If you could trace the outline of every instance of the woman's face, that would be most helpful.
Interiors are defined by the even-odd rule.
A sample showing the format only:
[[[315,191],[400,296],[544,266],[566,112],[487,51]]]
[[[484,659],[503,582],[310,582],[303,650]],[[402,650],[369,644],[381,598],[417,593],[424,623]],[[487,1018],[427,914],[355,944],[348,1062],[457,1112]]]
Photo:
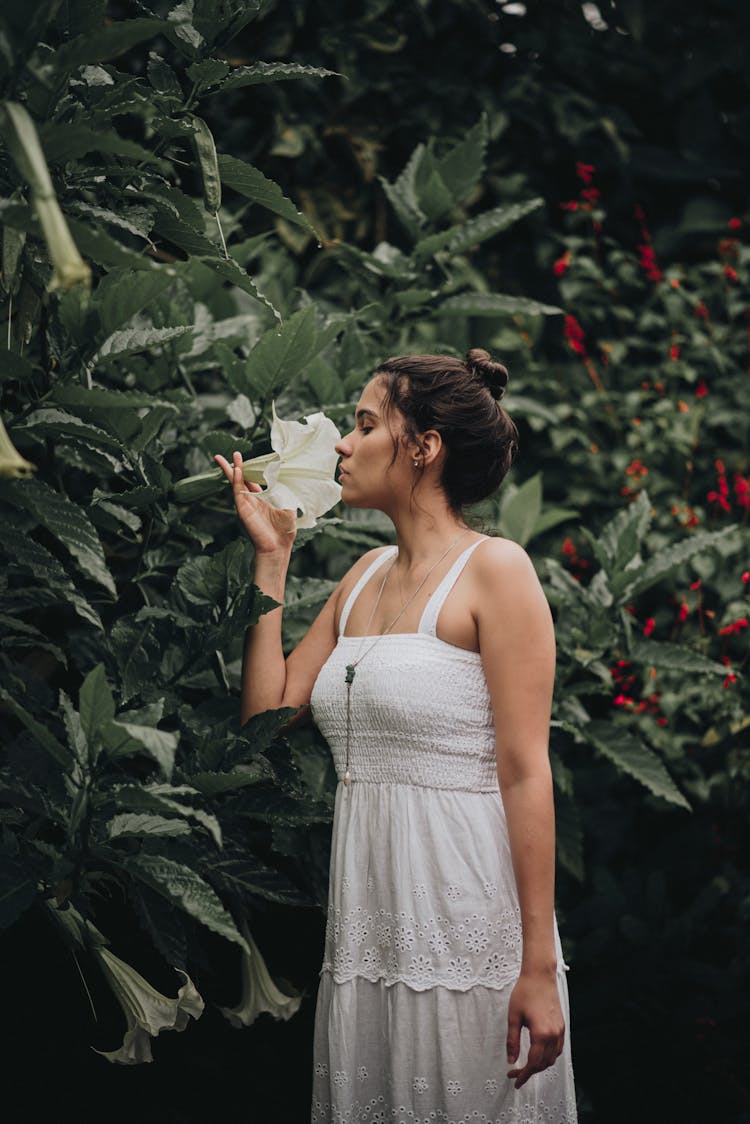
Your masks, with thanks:
[[[343,501],[349,506],[391,511],[399,499],[409,495],[413,480],[413,461],[401,440],[403,429],[403,418],[397,410],[386,411],[384,404],[385,386],[383,380],[375,377],[365,386],[355,410],[355,427],[350,433],[342,437],[335,447],[342,459],[339,470]],[[394,461],[394,439],[398,440],[398,451]]]

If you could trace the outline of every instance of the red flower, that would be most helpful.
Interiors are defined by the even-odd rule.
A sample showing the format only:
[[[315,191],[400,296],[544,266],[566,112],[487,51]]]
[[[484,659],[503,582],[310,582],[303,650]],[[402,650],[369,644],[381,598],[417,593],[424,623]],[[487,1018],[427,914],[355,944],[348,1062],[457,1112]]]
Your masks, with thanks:
[[[690,585],[690,590],[693,591],[699,589],[701,585],[701,581],[702,580],[698,579]]]
[[[734,473],[734,485],[736,498],[738,505],[750,511],[750,482],[738,473]]]
[[[655,618],[648,618],[645,623],[643,630],[644,635],[648,637],[653,633],[655,626]]]
[[[579,162],[576,163],[576,175],[582,180],[584,184],[591,184],[593,181],[592,173],[596,172],[595,166]]]
[[[705,381],[701,378],[698,383],[696,389],[695,393],[696,397],[701,398],[705,397],[708,393],[708,389]]]
[[[570,556],[575,556],[576,552],[576,548],[570,537],[566,537],[563,543],[561,548],[563,553]]]
[[[637,481],[648,474],[648,468],[641,463],[639,459],[635,459],[625,468],[625,473],[634,477]]]
[[[739,634],[741,630],[747,627],[750,622],[747,617],[742,617],[732,622],[728,625],[718,629],[719,635],[726,635]]]
[[[572,256],[571,251],[567,251],[553,263],[553,270],[554,274],[559,277],[563,275],[568,269]]]
[[[561,202],[559,205],[561,209],[569,211],[577,211],[579,208],[579,202],[574,200],[573,201]]]
[[[623,694],[618,694],[613,700],[613,705],[618,706],[629,706],[633,704],[634,700],[631,698]]]
[[[729,266],[725,266],[724,272],[728,280],[734,283],[738,282],[738,276],[737,272],[733,267]]]
[[[741,228],[742,224],[741,219],[734,217],[729,220],[728,224],[729,228],[733,230],[737,230]]]
[[[661,716],[656,718],[657,724],[661,726],[666,726],[668,722],[667,717]]]
[[[686,602],[682,602],[679,609],[678,614],[678,620],[680,623],[684,622],[687,618],[689,614],[689,610],[688,606]]]
[[[678,360],[680,356],[680,349],[679,344],[672,344],[669,351],[670,359],[674,361]]]
[[[699,300],[693,310],[693,314],[697,317],[705,320],[709,320],[709,311],[704,301]]]
[[[586,356],[586,349],[584,344],[585,334],[575,317],[571,315],[565,315],[564,334],[572,351],[582,356]]]
[[[600,197],[600,190],[594,187],[590,187],[588,188],[584,188],[580,193],[582,198],[592,205],[598,201]]]
[[[750,582],[750,571],[746,571],[741,575],[741,579],[743,583],[747,583]]]

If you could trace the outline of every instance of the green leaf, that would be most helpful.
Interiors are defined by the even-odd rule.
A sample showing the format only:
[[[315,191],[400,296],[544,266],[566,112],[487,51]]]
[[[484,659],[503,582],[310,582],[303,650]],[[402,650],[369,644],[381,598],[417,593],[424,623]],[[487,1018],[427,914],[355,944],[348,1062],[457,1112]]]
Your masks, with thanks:
[[[651,520],[651,502],[646,492],[642,490],[635,500],[607,523],[596,538],[598,549],[605,560],[604,567],[611,578],[625,569],[638,552]]]
[[[249,953],[246,943],[226,909],[213,889],[197,872],[182,864],[160,856],[143,854],[124,861],[128,871],[207,928],[238,944]]]
[[[500,531],[523,547],[530,540],[540,518],[542,503],[542,473],[537,473],[514,491],[507,493],[501,505],[500,514]]]
[[[629,661],[666,670],[684,671],[691,673],[725,676],[727,672],[726,666],[708,658],[701,653],[686,646],[664,642],[656,642],[649,640],[637,640],[627,653]]]
[[[168,818],[157,815],[147,814],[122,813],[113,817],[107,824],[108,838],[113,839],[134,836],[138,837],[149,836],[173,836],[189,834],[191,829],[184,819]]]
[[[167,781],[171,780],[176,752],[179,742],[179,734],[156,729],[151,726],[124,721],[120,717],[107,723],[102,735],[109,750],[109,756],[116,759],[139,753],[146,753],[160,766]]]
[[[96,447],[101,447],[116,450],[128,458],[128,451],[121,441],[103,429],[64,411],[48,407],[34,411],[28,415],[24,424],[17,427],[18,432],[30,432],[40,436],[45,433],[61,435],[66,434],[78,437]]]
[[[229,73],[230,67],[224,60],[213,58],[206,58],[191,64],[186,70],[186,74],[195,85],[195,94],[199,95],[203,90],[219,85],[224,77]]]
[[[103,725],[113,718],[115,711],[115,704],[111,689],[107,680],[104,664],[100,662],[89,672],[80,688],[79,697],[79,709],[81,724],[88,743],[92,746]]]
[[[216,817],[202,809],[182,803],[183,799],[199,795],[197,791],[188,785],[173,785],[166,783],[145,785],[125,785],[116,790],[116,800],[118,807],[128,810],[141,811],[150,811],[169,814],[176,813],[189,819],[194,819],[210,833],[218,847],[222,844],[221,828]]]
[[[77,612],[79,616],[103,631],[103,624],[98,614],[85,598],[77,589],[59,561],[44,547],[12,523],[10,516],[6,515],[3,522],[3,532],[0,538],[0,552],[4,552],[9,561],[7,566],[21,569],[33,575],[36,582],[46,589],[59,593],[61,602],[68,604]]]
[[[657,754],[621,726],[602,721],[594,721],[582,727],[581,732],[585,739],[616,765],[618,769],[634,778],[656,796],[690,811],[690,805],[677,787]]]
[[[14,699],[4,687],[0,687],[0,697],[16,718],[20,720],[29,731],[40,746],[61,766],[66,769],[71,766],[71,756],[67,748],[53,735],[49,729],[35,718],[19,703]]]
[[[183,325],[163,328],[127,329],[114,332],[106,339],[92,359],[91,367],[115,358],[121,358],[162,345],[192,332],[193,325]]]
[[[563,315],[563,309],[548,305],[526,298],[494,293],[467,292],[448,297],[439,307],[438,314],[489,317],[500,316],[504,314],[547,315]]]
[[[417,172],[427,151],[424,144],[418,144],[401,174],[393,184],[380,177],[381,184],[388,199],[406,230],[415,238],[420,228],[426,224],[427,217],[422,210],[417,196],[416,181]]]
[[[715,532],[701,532],[663,550],[639,568],[626,571],[611,582],[613,592],[622,603],[629,601],[636,595],[651,587],[673,572],[686,561],[698,554],[716,547],[737,531],[737,527],[732,525]]]
[[[57,47],[54,53],[54,65],[58,71],[68,71],[80,65],[90,65],[114,58],[129,50],[138,43],[154,37],[163,31],[165,27],[164,21],[153,18],[138,18],[127,20],[119,20],[92,33],[80,35]]]
[[[460,203],[471,193],[480,181],[484,171],[488,135],[486,114],[482,114],[478,123],[469,130],[464,139],[457,144],[443,157],[437,163],[437,170],[454,203]]]
[[[234,67],[230,73],[220,84],[222,91],[254,85],[293,79],[312,78],[323,78],[332,76],[341,77],[337,72],[318,67],[294,63],[270,62],[257,62],[251,65]]]
[[[243,385],[234,387],[242,393],[246,393],[251,399],[262,398],[268,399],[289,384],[302,370],[315,353],[316,327],[314,306],[309,305],[295,313],[280,327],[269,330],[260,338],[245,362]]]
[[[464,223],[425,237],[419,240],[414,248],[413,257],[422,260],[440,251],[460,253],[486,240],[517,222],[528,214],[542,206],[544,202],[541,196],[518,204],[499,206],[483,213]]]
[[[218,159],[219,172],[223,183],[253,202],[308,230],[318,236],[306,217],[289,198],[284,195],[279,185],[265,176],[260,170],[241,160],[230,156],[220,155]]]
[[[169,162],[158,157],[148,148],[132,140],[121,138],[111,127],[106,130],[99,131],[78,123],[67,124],[59,121],[49,122],[39,128],[40,139],[45,156],[49,164],[66,163],[76,160],[90,153],[108,153],[123,157],[130,161],[151,165],[166,175],[172,168]]]
[[[213,270],[224,280],[232,283],[253,297],[267,307],[273,314],[276,320],[281,321],[281,316],[279,312],[271,302],[258,288],[253,280],[245,270],[231,257],[227,259],[200,255],[198,259],[208,268]]]
[[[14,503],[32,513],[35,517],[73,556],[82,572],[102,586],[114,597],[117,593],[114,581],[106,564],[102,546],[94,526],[85,512],[63,494],[54,490],[41,480],[10,480],[5,482],[5,493]]]
[[[175,285],[175,274],[169,267],[161,266],[148,272],[137,272],[133,270],[117,270],[105,275],[100,281],[93,295],[92,306],[98,313],[104,335],[108,337],[124,326],[137,313],[154,303],[161,294]]]

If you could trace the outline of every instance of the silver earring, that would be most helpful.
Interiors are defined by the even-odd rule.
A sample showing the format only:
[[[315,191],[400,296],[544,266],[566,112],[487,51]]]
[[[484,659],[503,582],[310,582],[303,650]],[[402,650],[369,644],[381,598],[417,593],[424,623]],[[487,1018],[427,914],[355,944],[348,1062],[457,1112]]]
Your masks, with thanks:
[[[415,468],[419,468],[419,462],[416,458],[413,463]]]

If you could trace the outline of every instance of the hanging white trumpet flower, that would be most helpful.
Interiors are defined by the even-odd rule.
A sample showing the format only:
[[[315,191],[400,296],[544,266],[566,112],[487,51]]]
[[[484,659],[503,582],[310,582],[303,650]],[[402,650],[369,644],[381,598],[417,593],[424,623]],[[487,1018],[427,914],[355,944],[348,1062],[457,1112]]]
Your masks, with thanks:
[[[234,1028],[238,1028],[250,1025],[258,1015],[264,1012],[271,1014],[275,1019],[287,1020],[295,1014],[301,1003],[301,997],[286,995],[276,986],[250,933],[247,923],[243,921],[239,926],[250,950],[250,954],[243,950],[241,966],[242,976],[242,993],[239,1005],[234,1008],[219,1008]]]
[[[186,979],[174,1000],[159,992],[129,964],[116,956],[105,946],[93,949],[108,983],[124,1010],[127,1026],[121,1047],[113,1052],[95,1051],[111,1062],[129,1065],[152,1061],[151,1039],[165,1029],[184,1030],[190,1017],[197,1019],[204,1009],[204,1001],[187,974],[176,968]]]
[[[334,448],[341,435],[332,420],[320,412],[305,417],[304,423],[279,418],[272,404],[271,444],[273,452],[243,462],[243,480],[267,486],[257,497],[277,508],[289,508],[301,511],[297,524],[299,528],[314,528],[317,519],[337,503],[341,494],[341,487],[333,477],[339,457]],[[226,478],[223,469],[218,468],[178,481],[173,488],[177,502],[190,502],[204,497],[219,489]]]

